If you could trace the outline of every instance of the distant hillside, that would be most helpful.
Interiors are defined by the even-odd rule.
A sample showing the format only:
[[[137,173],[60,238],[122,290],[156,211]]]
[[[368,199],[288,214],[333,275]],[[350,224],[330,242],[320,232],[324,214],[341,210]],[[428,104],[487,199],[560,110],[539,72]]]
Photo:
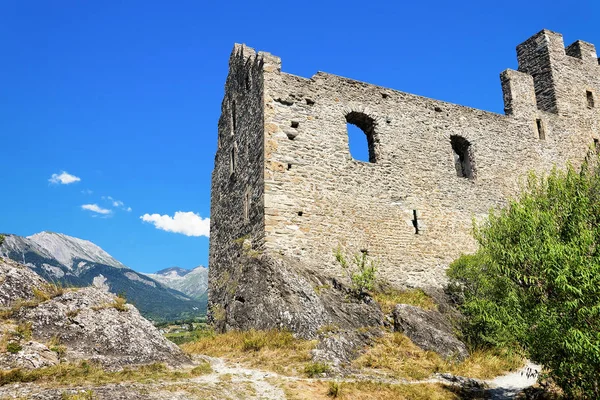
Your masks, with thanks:
[[[6,234],[4,242],[0,247],[0,255],[24,264],[46,279],[52,281],[59,282],[65,285],[78,287],[91,285],[93,281],[104,282],[112,293],[125,295],[128,301],[136,306],[145,317],[157,321],[166,321],[200,316],[206,314],[206,298],[197,300],[181,292],[168,287],[149,277],[129,269],[92,242],[57,233],[43,232],[27,237]]]
[[[199,266],[191,270],[189,270],[177,267],[172,267],[161,270],[153,274],[147,274],[145,275],[159,282],[168,287],[179,291],[199,301],[205,301],[208,287],[208,269],[203,266]]]

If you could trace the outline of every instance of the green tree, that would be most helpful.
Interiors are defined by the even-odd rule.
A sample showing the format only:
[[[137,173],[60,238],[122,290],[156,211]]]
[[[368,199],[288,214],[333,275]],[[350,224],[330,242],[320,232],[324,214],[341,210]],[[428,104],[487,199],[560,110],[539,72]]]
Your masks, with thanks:
[[[481,247],[475,255],[463,256],[453,263],[448,272],[451,291],[458,295],[460,307],[466,316],[464,331],[466,337],[474,346],[503,346],[519,344],[533,360],[542,364],[548,371],[549,377],[571,398],[600,398],[600,229],[600,173],[597,160],[584,163],[579,172],[570,166],[565,170],[554,169],[546,179],[531,175],[521,195],[502,210],[492,212],[487,221],[475,226],[474,234]]]

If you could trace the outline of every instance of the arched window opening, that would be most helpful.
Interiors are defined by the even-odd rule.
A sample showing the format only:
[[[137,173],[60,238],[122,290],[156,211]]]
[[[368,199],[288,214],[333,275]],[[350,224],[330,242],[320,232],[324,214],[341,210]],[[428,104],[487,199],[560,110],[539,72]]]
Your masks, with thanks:
[[[375,150],[375,123],[374,119],[363,113],[355,112],[351,112],[346,116],[350,153],[355,160],[356,160],[374,163],[377,161],[377,156]]]
[[[458,177],[466,178],[471,180],[475,180],[476,172],[475,165],[471,143],[463,137],[453,135],[451,138],[451,144],[453,152],[456,171]]]

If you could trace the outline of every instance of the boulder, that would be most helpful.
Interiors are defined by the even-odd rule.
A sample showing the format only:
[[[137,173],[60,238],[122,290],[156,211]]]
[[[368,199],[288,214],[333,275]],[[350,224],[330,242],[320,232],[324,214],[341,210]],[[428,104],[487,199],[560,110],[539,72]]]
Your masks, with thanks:
[[[418,307],[404,304],[398,304],[395,308],[393,313],[395,330],[403,333],[413,341],[413,343],[425,350],[433,351],[445,358],[449,359],[464,360],[469,354],[465,345],[459,340],[456,337],[452,326],[444,315],[437,311],[432,311],[424,310]]]
[[[58,364],[60,361],[58,354],[50,349],[44,344],[34,341],[29,341],[21,345],[22,346],[21,350],[16,353],[0,353],[0,368],[5,369],[21,368],[24,369],[33,369],[52,366]]]
[[[45,280],[25,266],[6,258],[0,258],[0,307],[11,307],[17,300],[29,300],[34,297],[34,293],[33,289],[41,287],[47,282]]]
[[[119,302],[115,296],[99,288],[66,289],[62,294],[44,301],[38,297],[35,302],[19,308],[19,303],[15,299],[34,299],[34,288],[43,288],[47,282],[34,272],[15,262],[0,258],[0,305],[14,309],[10,317],[16,324],[30,324],[33,341],[26,343],[21,342],[22,350],[14,356],[3,354],[0,358],[9,357],[5,364],[26,367],[29,363],[33,368],[54,364],[54,353],[41,343],[52,341],[57,342],[66,347],[65,359],[69,361],[82,360],[96,361],[107,367],[116,369],[126,366],[161,362],[175,366],[191,363],[190,359],[173,343],[167,340],[152,323],[142,317],[136,308],[132,305]],[[1,335],[12,335],[9,331]]]
[[[285,257],[274,258],[267,255],[240,253],[238,259],[239,267],[234,271],[225,271],[219,276],[212,270],[211,287],[209,294],[209,308],[212,320],[218,331],[258,329],[284,329],[296,333],[299,337],[313,339],[317,337],[320,328],[327,325],[334,325],[344,330],[351,330],[369,327],[378,327],[383,325],[383,314],[375,301],[368,296],[358,297],[352,294],[350,290],[336,279],[323,275],[317,268],[313,268],[305,262]]]

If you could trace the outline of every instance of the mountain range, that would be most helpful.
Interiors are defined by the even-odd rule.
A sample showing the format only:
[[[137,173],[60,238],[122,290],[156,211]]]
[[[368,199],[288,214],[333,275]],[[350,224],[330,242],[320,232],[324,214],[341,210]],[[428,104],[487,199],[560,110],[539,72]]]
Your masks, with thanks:
[[[179,291],[194,299],[201,301],[205,299],[208,287],[208,269],[202,265],[190,270],[178,267],[172,267],[161,270],[153,274],[144,274],[147,276],[159,282],[165,286]]]
[[[110,292],[124,295],[130,303],[134,304],[146,318],[159,322],[163,322],[206,315],[206,294],[207,278],[204,282],[201,278],[207,276],[205,268],[178,273],[178,278],[173,277],[171,273],[161,274],[173,268],[146,275],[138,273],[127,267],[92,242],[53,232],[41,232],[31,236],[25,237],[10,234],[6,235],[4,241],[0,247],[0,255],[24,264],[46,279],[66,286],[81,287],[93,284],[107,286]],[[178,285],[192,295],[187,294],[182,290],[177,290]],[[186,275],[190,276],[184,285]],[[193,286],[199,284],[199,289]]]

